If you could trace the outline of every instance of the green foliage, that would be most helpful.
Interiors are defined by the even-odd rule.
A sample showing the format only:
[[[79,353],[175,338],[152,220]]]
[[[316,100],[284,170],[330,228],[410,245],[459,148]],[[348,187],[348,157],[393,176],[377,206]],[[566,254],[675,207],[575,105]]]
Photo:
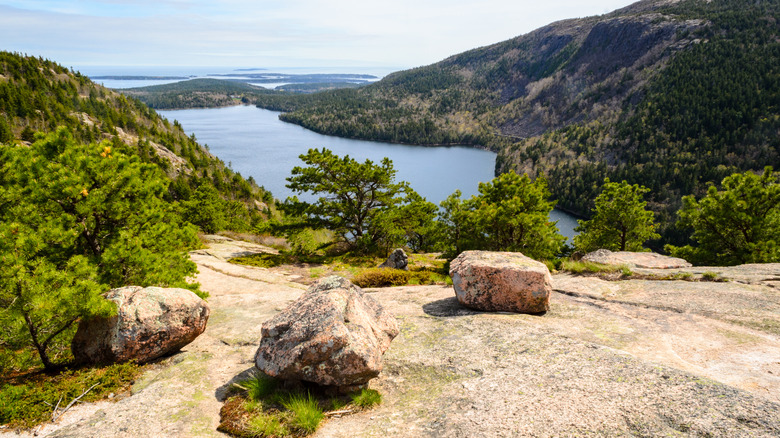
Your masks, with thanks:
[[[30,146],[0,146],[1,165],[0,170],[0,304],[0,318],[10,328],[1,332],[3,342],[18,347],[20,342],[35,346],[46,369],[55,367],[46,350],[61,337],[65,337],[80,318],[109,315],[115,311],[112,304],[102,299],[101,294],[109,288],[127,285],[197,287],[186,283],[185,278],[195,272],[195,266],[187,256],[187,251],[197,245],[194,227],[181,224],[170,205],[162,200],[168,183],[157,168],[113,150],[107,143],[84,145],[77,143],[67,129],[63,129],[41,138]]]
[[[412,273],[404,270],[384,268],[373,268],[358,273],[351,281],[356,285],[363,288],[374,287],[400,286],[408,284],[412,277]]]
[[[353,404],[358,407],[366,409],[381,404],[382,400],[382,395],[377,391],[372,389],[368,389],[364,388],[357,392],[350,395]]]
[[[692,196],[683,197],[683,206],[678,213],[678,227],[693,230],[692,238],[698,246],[675,247],[670,245],[666,248],[674,255],[698,264],[730,265],[748,263],[780,262],[780,174],[773,172],[771,167],[767,167],[760,176],[750,172],[734,174],[723,179],[720,191],[714,186],[710,186],[707,195],[699,200]]]
[[[290,435],[290,431],[285,425],[279,415],[271,414],[261,412],[251,417],[246,426],[247,432],[254,437],[281,437]]]
[[[237,383],[233,386],[241,390],[241,394],[228,398],[220,413],[221,419],[218,429],[234,436],[249,437],[272,437],[305,436],[314,433],[325,416],[322,407],[327,407],[332,411],[340,411],[351,406],[355,408],[347,411],[355,412],[359,409],[368,409],[380,403],[382,398],[381,394],[374,390],[367,389],[351,394],[349,398],[344,396],[336,397],[328,396],[326,391],[316,387],[305,389],[300,385],[292,389],[282,389],[276,380],[259,372]],[[347,402],[351,397],[352,403]]]
[[[432,207],[406,184],[394,182],[396,172],[390,160],[385,157],[379,165],[368,160],[361,164],[347,156],[342,158],[323,148],[322,150],[310,149],[307,154],[299,156],[307,167],[295,166],[286,186],[299,194],[307,192],[321,196],[313,203],[299,201],[296,197],[288,198],[282,209],[292,216],[303,218],[302,226],[313,228],[326,228],[335,234],[352,249],[366,253],[379,252],[400,244],[408,238],[420,239],[420,229],[432,222]]]
[[[727,281],[714,272],[707,271],[707,272],[702,273],[701,280],[703,281],[720,282]]]
[[[195,225],[199,227],[202,232],[207,233],[214,233],[227,228],[228,222],[222,200],[217,191],[212,185],[204,184],[197,188],[188,200],[181,202],[183,218]]]
[[[80,400],[88,402],[105,398],[108,394],[118,392],[129,386],[140,373],[140,367],[133,362],[123,363],[101,368],[89,368],[67,371],[54,375],[42,374],[0,382],[0,423],[15,428],[29,428],[51,419],[52,412],[59,401],[59,410],[63,409],[75,398],[80,396],[92,386],[97,385]]]
[[[354,284],[364,288],[373,287],[383,287],[413,285],[436,284],[446,284],[447,280],[447,275],[436,271],[425,269],[418,269],[409,271],[385,268],[372,268],[359,271],[351,280]]]
[[[252,376],[239,382],[236,386],[247,391],[248,398],[253,401],[261,401],[274,393],[279,386],[279,380],[260,372],[255,372]]]
[[[290,421],[290,425],[294,428],[299,430],[307,434],[313,433],[317,428],[322,419],[324,419],[324,414],[317,400],[308,391],[305,395],[302,393],[291,393],[282,403],[285,409],[289,410],[292,414]]]
[[[608,265],[592,262],[568,260],[563,260],[560,267],[561,271],[569,272],[575,274],[584,274],[591,273],[595,274],[606,273],[612,273],[621,272],[622,275],[629,276],[633,275],[628,267],[624,265]]]
[[[644,251],[643,244],[650,239],[656,239],[661,236],[655,232],[654,216],[653,212],[646,209],[646,202],[642,197],[650,190],[637,184],[631,185],[624,181],[620,183],[612,182],[605,178],[601,193],[595,200],[595,208],[589,221],[578,220],[579,225],[574,231],[581,233],[574,237],[574,245],[579,251],[590,252],[602,248],[614,251]]]
[[[559,234],[555,223],[549,222],[549,214],[555,203],[548,200],[550,195],[544,178],[539,178],[533,181],[526,175],[521,176],[509,171],[488,183],[479,183],[479,194],[466,201],[460,201],[460,192],[457,191],[441,204],[444,211],[440,214],[440,220],[446,228],[445,238],[449,246],[449,253],[453,256],[462,251],[472,249],[481,249],[495,251],[516,251],[536,259],[552,258],[560,252],[565,238]]]

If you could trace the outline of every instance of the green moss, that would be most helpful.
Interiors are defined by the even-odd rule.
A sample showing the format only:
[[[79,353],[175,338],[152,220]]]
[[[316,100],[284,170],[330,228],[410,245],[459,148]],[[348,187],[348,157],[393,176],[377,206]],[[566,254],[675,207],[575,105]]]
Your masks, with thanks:
[[[129,386],[141,372],[142,368],[132,362],[104,367],[67,370],[54,375],[42,374],[34,374],[8,379],[4,378],[0,387],[0,423],[13,427],[28,428],[50,419],[55,406],[59,403],[61,410],[73,400],[88,391],[80,401],[91,402],[106,398],[109,394],[119,392]]]

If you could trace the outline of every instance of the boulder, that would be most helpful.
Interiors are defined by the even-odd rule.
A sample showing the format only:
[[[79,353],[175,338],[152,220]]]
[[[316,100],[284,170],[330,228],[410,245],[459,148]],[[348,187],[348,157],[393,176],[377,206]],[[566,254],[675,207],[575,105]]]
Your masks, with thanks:
[[[552,279],[547,266],[520,253],[477,251],[465,251],[450,263],[450,274],[458,301],[464,306],[483,311],[504,311],[522,313],[542,313],[549,310],[549,300],[552,289]]]
[[[386,261],[379,265],[380,268],[390,268],[395,269],[408,270],[408,257],[404,250],[400,248],[396,248],[390,255]]]
[[[95,318],[81,321],[71,345],[72,352],[79,363],[112,363],[133,360],[143,363],[176,351],[190,343],[205,330],[210,311],[207,303],[188,289],[129,286],[110,290],[105,297],[117,305],[117,315],[109,318]]]
[[[397,321],[378,302],[343,277],[330,276],[312,286],[297,300],[280,313],[262,325],[262,338],[255,356],[256,367],[271,376],[286,380],[313,382],[320,385],[351,389],[365,384],[382,371],[382,356],[399,331]]]
[[[635,252],[623,251],[615,252],[605,249],[600,249],[584,255],[581,260],[591,262],[612,265],[625,265],[631,268],[672,269],[670,268],[685,268],[693,266],[684,259],[666,256],[651,252]]]

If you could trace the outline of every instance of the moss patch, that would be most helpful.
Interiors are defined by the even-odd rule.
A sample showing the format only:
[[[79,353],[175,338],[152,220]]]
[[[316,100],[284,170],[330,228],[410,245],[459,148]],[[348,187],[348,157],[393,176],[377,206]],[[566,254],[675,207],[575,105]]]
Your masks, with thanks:
[[[4,378],[0,384],[0,423],[15,428],[29,428],[51,419],[55,409],[60,413],[74,399],[84,394],[80,401],[93,402],[107,398],[112,393],[116,394],[127,390],[143,369],[132,362],[101,367],[92,367],[68,370],[52,375],[41,373],[22,375],[11,378]]]

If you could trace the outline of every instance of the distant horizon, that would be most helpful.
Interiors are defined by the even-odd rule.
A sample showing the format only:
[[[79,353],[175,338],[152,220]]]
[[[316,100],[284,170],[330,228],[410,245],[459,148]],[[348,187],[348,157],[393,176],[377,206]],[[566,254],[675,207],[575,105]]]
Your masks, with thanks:
[[[134,65],[92,65],[79,67],[63,65],[89,77],[100,76],[134,75],[161,76],[206,76],[216,74],[226,74],[233,73],[237,75],[255,73],[306,74],[328,73],[333,74],[371,74],[380,78],[394,72],[408,69],[401,67],[346,66],[327,66],[271,67],[211,66],[182,66],[146,65],[142,66]]]
[[[479,3],[438,0],[425,1],[401,0],[390,5],[376,0],[340,0],[324,3],[311,0],[290,0],[286,2],[269,2],[250,0],[138,0],[85,0],[77,2],[54,0],[0,0],[0,49],[45,58],[87,74],[96,74],[98,68],[105,72],[107,67],[161,71],[192,66],[207,68],[253,68],[327,70],[334,68],[383,71],[387,73],[431,64],[465,51],[510,39],[559,20],[604,14],[635,2],[630,0],[554,0],[547,2],[533,2],[529,0],[485,0]]]

